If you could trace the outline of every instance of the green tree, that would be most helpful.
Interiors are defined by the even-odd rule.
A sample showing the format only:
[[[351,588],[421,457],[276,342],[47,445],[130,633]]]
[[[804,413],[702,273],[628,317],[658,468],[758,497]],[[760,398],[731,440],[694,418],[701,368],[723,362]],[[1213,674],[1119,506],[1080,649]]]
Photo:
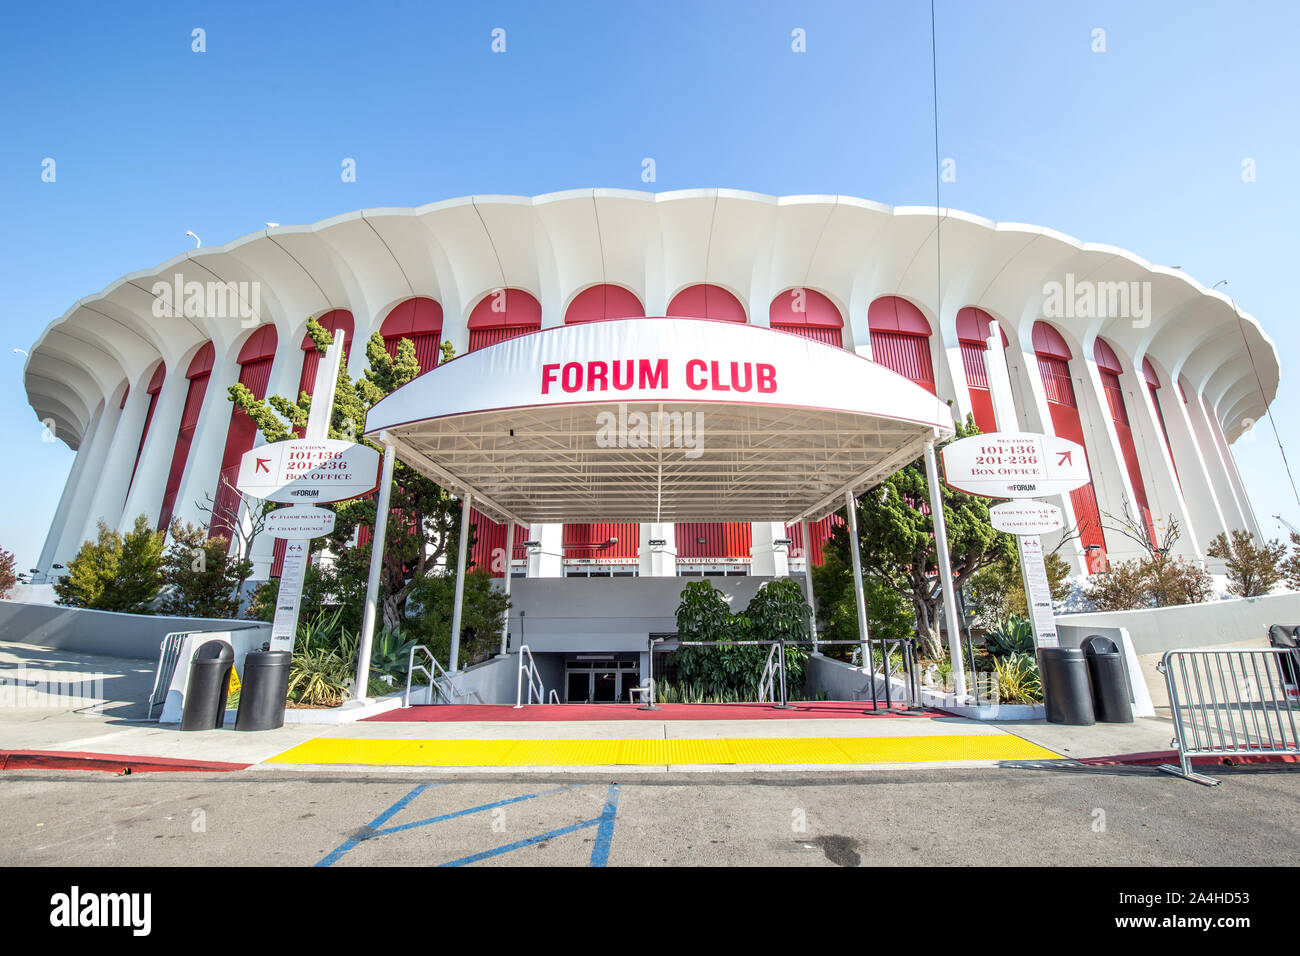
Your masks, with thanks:
[[[395,464],[382,567],[382,627],[400,627],[405,621],[405,607],[414,587],[433,572],[444,555],[456,554],[459,531],[459,502],[437,484],[399,460]],[[401,339],[395,359],[387,354],[382,337],[377,331],[365,344],[369,368],[354,381],[341,360],[328,437],[360,442],[368,411],[384,397],[416,377],[421,371],[411,339]],[[313,551],[326,546],[337,558],[335,574],[345,591],[359,580],[364,585],[372,546],[349,547],[355,532],[362,527],[374,529],[377,499],[370,496],[327,505],[338,515],[333,533],[327,538],[313,540]],[[307,424],[312,398],[304,391],[293,401],[278,395],[264,401],[257,400],[244,385],[230,386],[230,399],[250,416],[268,442],[286,440]],[[308,320],[308,333],[320,352],[332,343],[332,334],[313,319]],[[443,361],[453,356],[450,342],[442,343]]]
[[[1225,562],[1229,593],[1237,597],[1254,597],[1268,594],[1286,577],[1283,563],[1286,553],[1286,546],[1276,539],[1257,545],[1254,536],[1243,530],[1234,530],[1229,537],[1222,532],[1211,541],[1206,554]]]
[[[171,543],[164,552],[161,564],[161,580],[165,590],[158,607],[162,613],[184,616],[223,618],[233,617],[238,613],[240,584],[249,574],[248,562],[229,554],[229,541],[224,537],[208,538],[205,528],[173,519],[170,530]]]
[[[151,529],[147,517],[142,514],[135,520],[132,531],[122,535],[101,520],[98,524],[98,539],[85,542],[68,566],[68,574],[53,585],[59,604],[105,610],[149,614],[160,589],[160,570],[165,534]]]
[[[823,565],[812,567],[813,586],[821,639],[858,641],[860,637],[851,566],[832,549],[825,549]],[[878,578],[865,575],[863,586],[869,633],[872,639],[895,640],[912,636],[915,628],[915,617],[910,603],[897,591]],[[855,646],[841,644],[823,646],[822,653],[844,660],[850,659]]]
[[[1293,532],[1289,536],[1292,550],[1283,562],[1281,567],[1286,586],[1293,591],[1300,591],[1300,535]]]
[[[873,576],[911,601],[924,654],[931,657],[943,656],[939,625],[942,591],[938,571],[932,519],[929,513],[930,493],[923,459],[917,459],[857,499],[858,536],[865,576]],[[954,490],[943,484],[941,492],[947,528],[954,587],[960,588],[970,576],[988,565],[1011,560],[1015,546],[1011,535],[994,530],[989,521],[989,500]],[[846,525],[836,527],[830,541],[843,562],[849,562],[849,539]],[[956,440],[980,433],[969,415],[965,425],[957,425]]]
[[[13,588],[17,583],[15,556],[10,552],[0,549],[0,599],[8,598]]]
[[[1014,547],[1008,560],[995,563],[971,575],[964,592],[967,606],[981,628],[990,629],[1011,617],[1028,617],[1028,609],[1018,551]],[[1044,562],[1053,601],[1059,603],[1067,598],[1071,589],[1069,564],[1056,551],[1044,554]]]
[[[479,569],[466,572],[464,579],[460,655],[463,666],[486,658],[499,649],[502,631],[511,600],[495,585],[489,571]],[[436,658],[445,666],[449,659],[455,584],[455,573],[441,573],[424,576],[418,580],[410,595],[410,601],[420,609],[406,625],[404,632],[430,648]]]

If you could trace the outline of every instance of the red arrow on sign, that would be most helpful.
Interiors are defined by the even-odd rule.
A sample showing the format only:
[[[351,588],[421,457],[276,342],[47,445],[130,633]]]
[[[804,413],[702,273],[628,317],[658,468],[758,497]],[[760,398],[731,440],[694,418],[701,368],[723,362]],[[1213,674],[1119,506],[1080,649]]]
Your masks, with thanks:
[[[255,458],[255,473],[261,472],[265,472],[269,473],[269,469],[268,466],[271,459]]]
[[[1072,450],[1068,450],[1064,451],[1058,452],[1059,457],[1058,466],[1072,463]]]

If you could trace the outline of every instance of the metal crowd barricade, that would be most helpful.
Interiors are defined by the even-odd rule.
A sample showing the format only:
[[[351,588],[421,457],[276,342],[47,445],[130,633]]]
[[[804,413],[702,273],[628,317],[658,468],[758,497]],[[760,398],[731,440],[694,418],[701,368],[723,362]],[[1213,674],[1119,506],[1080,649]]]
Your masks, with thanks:
[[[168,633],[160,644],[160,655],[156,669],[154,685],[148,702],[147,719],[152,719],[152,710],[158,705],[164,703],[178,662],[184,638],[194,632],[190,631]]]
[[[1165,676],[1176,733],[1180,765],[1161,765],[1160,770],[1207,785],[1216,785],[1221,781],[1193,772],[1191,758],[1206,756],[1300,755],[1300,734],[1292,698],[1288,694],[1290,668],[1300,663],[1300,655],[1292,648],[1264,648],[1247,650],[1207,649],[1170,650],[1157,667]]]

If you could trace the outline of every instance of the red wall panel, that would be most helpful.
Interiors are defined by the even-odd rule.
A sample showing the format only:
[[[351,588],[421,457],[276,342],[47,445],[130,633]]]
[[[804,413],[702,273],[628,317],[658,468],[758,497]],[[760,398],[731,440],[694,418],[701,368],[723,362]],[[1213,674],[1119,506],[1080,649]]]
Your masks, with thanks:
[[[190,379],[185,403],[174,449],[171,467],[160,510],[158,530],[166,530],[171,520],[197,422],[201,411],[210,373],[205,371]]]
[[[639,544],[639,525],[635,523],[593,523],[589,524],[565,524],[563,530],[563,550],[565,559],[610,559],[633,563],[638,560]],[[609,545],[610,539],[618,539],[615,543]]]
[[[1058,436],[1075,442],[1086,448],[1067,360],[1041,354],[1037,356],[1041,376],[1048,398],[1049,410],[1054,432]],[[1088,572],[1093,573],[1105,569],[1106,547],[1094,486],[1090,483],[1069,493],[1080,531],[1081,540],[1084,546],[1096,546],[1096,550],[1087,552]]]
[[[712,558],[751,558],[752,540],[752,525],[748,523],[714,523],[677,523],[676,528],[677,557],[695,560],[706,560]]]

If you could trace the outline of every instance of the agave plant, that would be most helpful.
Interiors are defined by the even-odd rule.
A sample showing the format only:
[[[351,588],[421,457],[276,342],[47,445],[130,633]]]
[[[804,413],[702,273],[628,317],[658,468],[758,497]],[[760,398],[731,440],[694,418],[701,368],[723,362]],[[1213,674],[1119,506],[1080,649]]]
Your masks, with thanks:
[[[1031,622],[1025,618],[1011,615],[985,634],[985,647],[991,657],[1001,658],[1016,654],[1027,654],[1032,655],[1035,651],[1035,638]]]

